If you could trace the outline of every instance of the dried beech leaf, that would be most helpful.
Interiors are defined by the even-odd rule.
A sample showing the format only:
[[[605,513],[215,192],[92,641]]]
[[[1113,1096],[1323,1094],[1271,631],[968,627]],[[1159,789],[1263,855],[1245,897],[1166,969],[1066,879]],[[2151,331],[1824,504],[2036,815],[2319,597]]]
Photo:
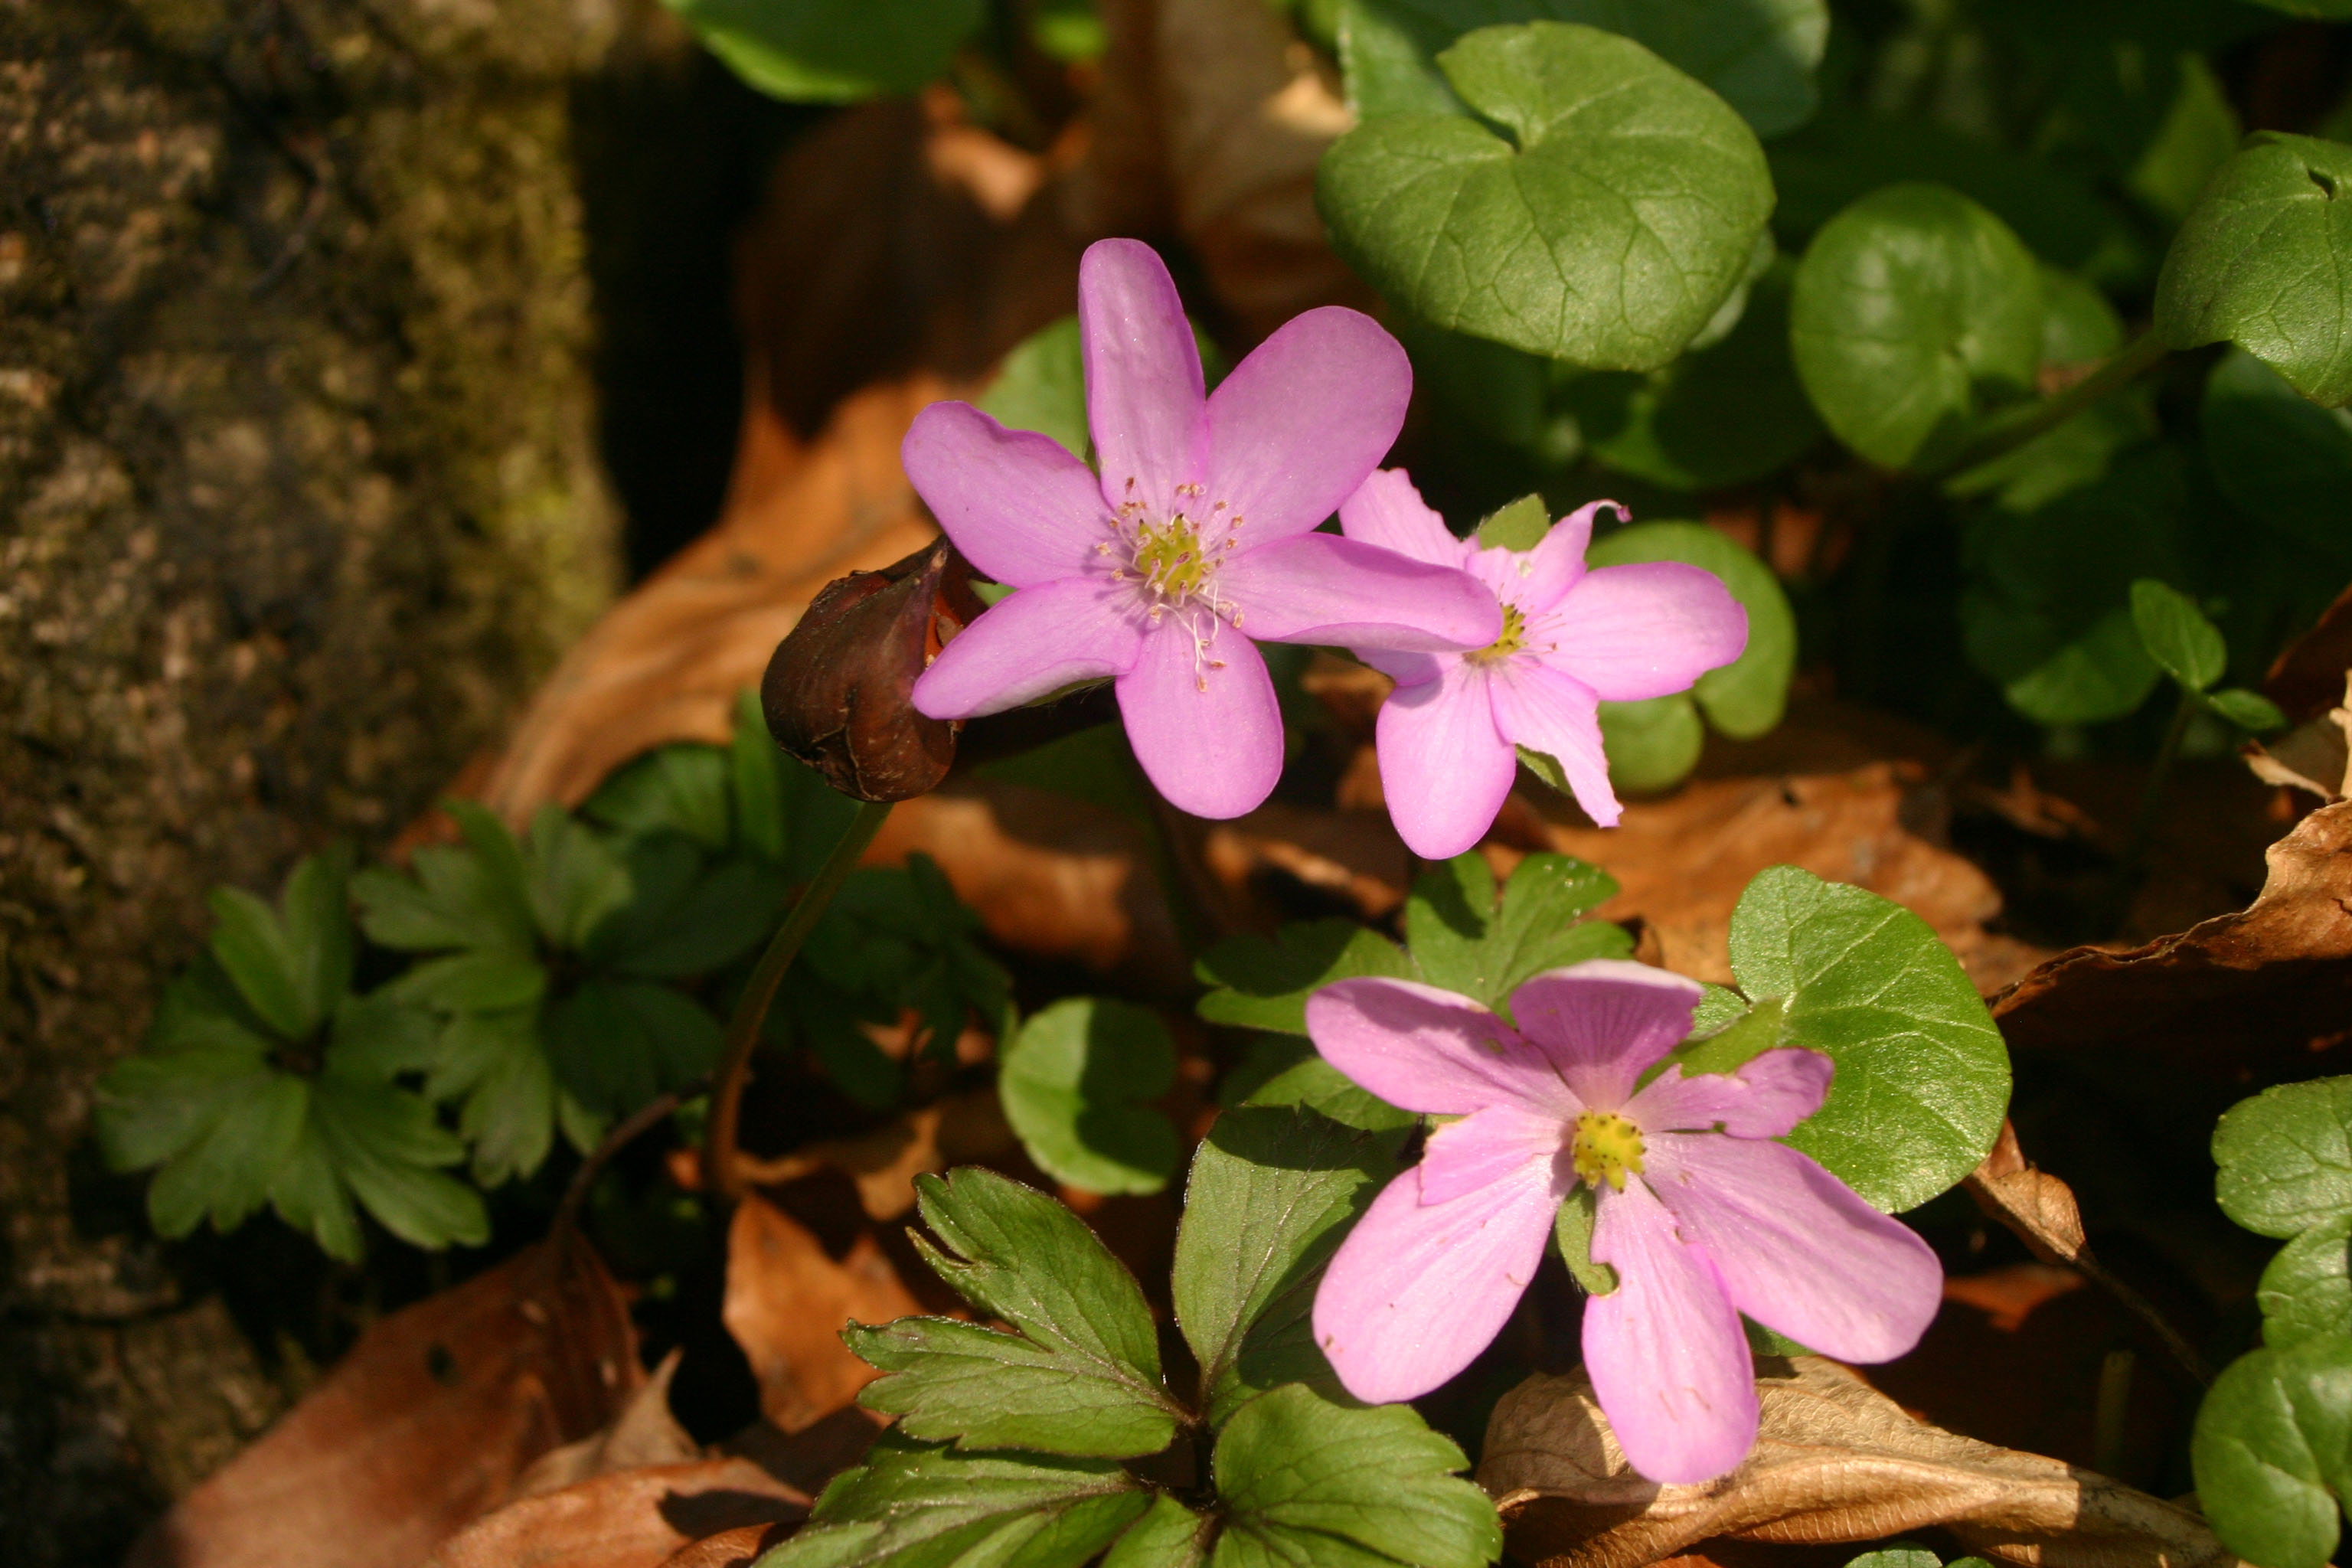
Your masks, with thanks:
[[[285,1418],[176,1505],[131,1551],[128,1568],[413,1568],[448,1535],[508,1498],[519,1476],[541,1454],[601,1430],[643,1380],[625,1305],[603,1265],[584,1244],[536,1246],[469,1281],[392,1314],[368,1328],[348,1355]]]
[[[727,1458],[624,1470],[519,1500],[480,1520],[443,1545],[422,1568],[657,1568],[683,1548],[705,1538],[748,1526],[763,1529],[804,1519],[811,1499],[743,1458]]]
[[[782,1186],[830,1166],[852,1177],[867,1216],[879,1222],[898,1219],[916,1205],[915,1176],[943,1171],[950,1164],[978,1162],[1011,1150],[1016,1142],[992,1088],[952,1097],[908,1113],[873,1131],[852,1138],[824,1140],[774,1159],[738,1155],[741,1176],[751,1186]]]
[[[750,1568],[767,1551],[789,1537],[793,1527],[788,1524],[740,1526],[688,1544],[664,1562],[660,1568]]]
[[[1986,1214],[2014,1232],[2043,1263],[2072,1263],[2080,1259],[2087,1243],[2075,1196],[2064,1182],[2033,1165],[2023,1154],[2012,1123],[2004,1121],[1999,1138],[1980,1166],[1965,1180],[1964,1187]]]
[[[814,1233],[772,1205],[754,1194],[740,1203],[730,1226],[722,1320],[744,1352],[760,1384],[762,1414],[785,1433],[796,1433],[845,1405],[880,1373],[852,1353],[838,1335],[847,1322],[881,1323],[921,1310],[872,1237],[861,1234],[843,1259],[832,1259]]]
[[[1946,1277],[1944,1299],[1958,1301],[1984,1312],[1993,1329],[2009,1334],[2020,1331],[2035,1310],[2051,1300],[2084,1288],[2087,1282],[2081,1273],[2059,1265],[2042,1262],[2021,1262],[2000,1266],[1973,1275]]]
[[[702,1449],[672,1415],[669,1400],[671,1384],[684,1352],[674,1348],[605,1429],[542,1456],[518,1479],[513,1491],[517,1498],[554,1490],[604,1474],[651,1465],[682,1463],[703,1458]]]
[[[2318,622],[2282,650],[2264,678],[2262,689],[2291,720],[2300,721],[2317,715],[2345,698],[2345,671],[2352,667],[2352,588],[2347,588],[2322,615]]]
[[[1987,1445],[1917,1421],[1845,1369],[1821,1358],[1798,1357],[1760,1380],[1761,1431],[1756,1451],[1731,1475],[1706,1485],[1658,1487],[1630,1469],[1582,1374],[1533,1377],[1506,1395],[1491,1416],[1477,1479],[1499,1501],[1514,1559],[1545,1568],[1640,1568],[1713,1536],[1794,1543],[1873,1541],[1939,1525],[1973,1552],[2032,1568],[2222,1568],[2234,1561],[2194,1512],[2054,1459]]]
[[[2266,885],[2251,907],[2125,952],[2074,948],[2033,970],[1994,1001],[1994,1014],[2012,1047],[2079,1049],[2114,1046],[2166,1052],[2180,1062],[2219,1072],[2242,1072],[2261,1053],[2300,1056],[2313,1039],[2339,1033],[2352,1012],[2352,802],[2319,807],[2269,848]]]

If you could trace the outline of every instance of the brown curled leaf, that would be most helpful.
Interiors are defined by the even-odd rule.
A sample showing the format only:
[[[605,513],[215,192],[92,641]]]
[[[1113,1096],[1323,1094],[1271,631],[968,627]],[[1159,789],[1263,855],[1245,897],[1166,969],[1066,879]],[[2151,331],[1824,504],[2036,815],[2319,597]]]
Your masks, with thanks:
[[[1490,1420],[1478,1477],[1505,1515],[1511,1559],[1542,1568],[1640,1568],[1715,1537],[1788,1543],[1861,1542],[1941,1526],[1972,1552],[2032,1568],[2223,1568],[2233,1562],[2198,1514],[2063,1461],[1979,1442],[1918,1421],[1846,1369],[1819,1357],[1760,1363],[1761,1429],[1756,1449],[1733,1474],[1705,1485],[1659,1487],[1629,1468],[1583,1374],[1535,1376],[1505,1395]]]
[[[762,707],[771,732],[785,751],[818,771],[839,791],[864,801],[898,801],[927,793],[945,776],[956,752],[955,725],[920,714],[910,702],[911,687],[932,657],[984,607],[972,591],[971,567],[941,539],[877,572],[853,572],[823,588],[772,655],[761,684]]]
[[[2005,1120],[1998,1139],[1980,1166],[1964,1181],[1964,1187],[1983,1213],[2013,1232],[2045,1263],[2075,1263],[2083,1257],[2086,1237],[2074,1194],[2064,1182],[2035,1166],[2021,1151],[2013,1124]]]
[[[870,1234],[859,1234],[845,1256],[835,1260],[808,1227],[755,1194],[740,1203],[730,1226],[722,1319],[744,1353],[760,1385],[762,1415],[786,1434],[800,1433],[846,1405],[880,1372],[857,1358],[838,1337],[848,1322],[880,1323],[922,1310]]]
[[[720,1458],[617,1471],[518,1500],[483,1518],[442,1545],[423,1568],[659,1568],[682,1549],[704,1538],[752,1526],[764,1531],[804,1519],[812,1500],[742,1458]]]

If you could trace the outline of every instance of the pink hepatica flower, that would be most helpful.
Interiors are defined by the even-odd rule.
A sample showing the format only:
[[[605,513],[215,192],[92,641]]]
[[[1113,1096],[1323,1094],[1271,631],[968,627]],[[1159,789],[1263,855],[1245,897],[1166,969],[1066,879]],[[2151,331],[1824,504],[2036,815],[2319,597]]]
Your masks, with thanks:
[[[906,472],[955,544],[981,573],[1018,589],[966,626],[913,686],[914,706],[934,719],[965,719],[1024,704],[1076,683],[1111,678],[1134,753],[1156,787],[1176,806],[1205,817],[1238,816],[1264,801],[1281,770],[1283,732],[1271,678],[1250,639],[1424,650],[1485,646],[1499,635],[1502,616],[1492,596],[1449,562],[1434,566],[1363,542],[1312,531],[1372,470],[1397,436],[1410,395],[1410,365],[1401,346],[1366,315],[1337,307],[1307,311],[1273,333],[1207,397],[1198,353],[1171,279],[1152,249],[1131,240],[1094,244],[1081,261],[1079,306],[1088,414],[1101,478],[1046,437],[1007,429],[964,402],[934,403],[918,416],[901,449]]]
[[[1741,1313],[1830,1357],[1865,1363],[1890,1360],[1912,1348],[1937,1310],[1942,1278],[1936,1256],[1910,1229],[1875,1211],[1811,1158],[1776,1141],[1822,1105],[1833,1070],[1828,1057],[1792,1047],[1765,1051],[1733,1074],[1685,1077],[1678,1063],[1638,1089],[1640,1077],[1685,1036],[1701,990],[1695,982],[1633,962],[1597,960],[1538,975],[1511,995],[1517,1029],[1466,998],[1419,984],[1375,978],[1336,982],[1310,997],[1306,1019],[1318,1049],[1352,1080],[1402,1109],[1462,1117],[1432,1133],[1421,1163],[1387,1185],[1332,1258],[1314,1304],[1315,1334],[1350,1393],[1373,1403],[1416,1398],[1462,1371],[1496,1334],[1535,1272],[1562,1200],[1588,1183],[1598,1204],[1591,1254],[1617,1271],[1618,1289],[1587,1300],[1581,1331],[1585,1365],[1628,1461],[1658,1483],[1700,1482],[1733,1469],[1753,1447],[1759,1411]]]
[[[1339,509],[1345,534],[1433,564],[1465,567],[1491,589],[1504,616],[1500,637],[1477,651],[1395,654],[1359,647],[1358,655],[1399,682],[1377,718],[1377,756],[1388,807],[1401,837],[1422,858],[1445,859],[1475,846],[1492,824],[1515,781],[1518,745],[1558,761],[1580,805],[1601,826],[1615,826],[1621,810],[1611,786],[1597,712],[1598,701],[1647,699],[1686,689],[1702,673],[1738,659],[1748,640],[1746,612],[1712,573],[1679,562],[1633,563],[1588,571],[1583,561],[1597,511],[1616,502],[1593,502],[1560,521],[1531,551],[1515,552],[1455,538],[1400,469],[1376,472]]]

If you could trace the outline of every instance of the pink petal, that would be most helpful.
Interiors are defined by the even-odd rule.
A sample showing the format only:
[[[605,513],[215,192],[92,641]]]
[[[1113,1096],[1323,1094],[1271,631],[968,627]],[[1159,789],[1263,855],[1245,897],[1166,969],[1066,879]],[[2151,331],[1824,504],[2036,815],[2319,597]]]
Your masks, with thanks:
[[[1591,1250],[1595,1258],[1616,1268],[1620,1289],[1586,1301],[1582,1334],[1585,1367],[1625,1457],[1643,1476],[1664,1484],[1695,1484],[1736,1468],[1753,1447],[1759,1421],[1751,1355],[1738,1317],[1706,1254],[1676,1239],[1672,1217],[1655,1196],[1637,1179],[1620,1191],[1601,1191]]]
[[[1669,1133],[1647,1142],[1646,1173],[1688,1238],[1710,1257],[1733,1305],[1753,1319],[1823,1354],[1851,1362],[1879,1363],[1912,1350],[1936,1314],[1943,1288],[1940,1266],[1929,1246],[1901,1222],[1877,1212],[1808,1156],[1777,1142],[1723,1135]]]
[[[1282,721],[1273,684],[1263,659],[1246,637],[1229,631],[1203,644],[1197,642],[1190,616],[1172,615],[1143,637],[1140,651],[1117,682],[1117,697],[1130,744],[1140,766],[1162,796],[1181,810],[1204,818],[1231,818],[1262,805],[1279,777],[1284,755]]]
[[[1341,307],[1322,307],[1293,318],[1244,359],[1208,400],[1212,458],[1207,500],[1230,503],[1244,543],[1312,530],[1352,494],[1385,456],[1402,426],[1411,391],[1411,364],[1401,344],[1369,317]]]
[[[1556,1163],[1573,1124],[1558,1113],[1505,1102],[1488,1105],[1466,1117],[1437,1128],[1427,1140],[1420,1166],[1419,1202],[1425,1205],[1444,1203],[1514,1176],[1531,1163],[1553,1171],[1556,1194],[1562,1196],[1576,1180],[1571,1171],[1562,1183]]]
[[[1432,564],[1460,567],[1475,548],[1452,534],[1438,513],[1425,504],[1405,469],[1376,470],[1338,508],[1345,536],[1386,548]]]
[[[1447,1114],[1474,1112],[1493,1105],[1511,1103],[1566,1123],[1585,1109],[1567,1090],[1546,1055],[1492,1013],[1459,994],[1415,982],[1381,978],[1341,980],[1318,989],[1307,1001],[1306,1019],[1310,1037],[1326,1060],[1360,1087],[1404,1110]]]
[[[1155,519],[1177,510],[1177,486],[1202,479],[1209,451],[1209,421],[1198,350],[1173,280],[1152,248],[1131,239],[1105,239],[1089,247],[1081,260],[1078,303],[1089,423],[1101,475],[1101,494],[1114,508],[1129,499],[1141,500]]]
[[[1421,1203],[1417,1172],[1407,1172],[1390,1183],[1336,1252],[1318,1289],[1313,1314],[1314,1334],[1348,1391],[1366,1402],[1386,1403],[1413,1398],[1439,1386],[1469,1364],[1507,1322],[1541,1258],[1559,1204],[1547,1164],[1525,1164],[1509,1178],[1441,1204]]]
[[[1734,1137],[1753,1139],[1783,1137],[1804,1119],[1821,1109],[1835,1070],[1827,1054],[1787,1047],[1763,1052],[1730,1075],[1707,1073],[1685,1078],[1680,1064],[1673,1065],[1637,1094],[1625,1109],[1625,1114],[1646,1131],[1711,1131],[1718,1126]]]
[[[1610,783],[1597,711],[1598,700],[1589,686],[1537,658],[1521,657],[1494,666],[1492,693],[1497,729],[1511,742],[1549,755],[1560,763],[1578,805],[1601,826],[1615,826],[1622,812]]]
[[[1024,587],[1080,574],[1097,542],[1114,539],[1114,524],[1093,472],[1056,443],[1041,435],[1007,429],[970,404],[940,401],[919,412],[902,445],[902,463],[909,479],[957,547],[982,574],[1001,583]]]
[[[1614,510],[1622,521],[1627,515],[1625,509],[1613,500],[1599,500],[1586,504],[1558,522],[1534,550],[1527,552],[1527,567],[1521,574],[1524,585],[1516,602],[1532,614],[1552,607],[1585,574],[1585,560],[1596,517],[1603,508]]]
[[[954,637],[912,686],[912,701],[919,711],[940,720],[970,718],[1022,706],[1073,684],[1118,677],[1135,661],[1143,640],[1141,613],[1133,584],[1109,582],[1107,578],[1074,576],[1021,589],[985,611]]]
[[[1399,687],[1385,700],[1376,721],[1377,760],[1388,810],[1400,836],[1415,854],[1431,860],[1447,859],[1478,844],[1490,827],[1517,780],[1516,752],[1496,730],[1485,672],[1460,659],[1444,660],[1436,679]]]
[[[1639,1075],[1685,1037],[1702,989],[1695,980],[1627,960],[1594,959],[1539,975],[1517,987],[1509,1001],[1520,1031],[1544,1049],[1567,1084],[1588,1107],[1616,1111],[1628,1103]]]
[[[1488,646],[1502,634],[1502,611],[1491,593],[1460,568],[1429,564],[1379,546],[1322,533],[1307,533],[1248,547],[1222,564],[1215,578],[1218,592],[1243,612],[1242,628],[1255,639],[1446,652]]]
[[[1658,561],[1600,568],[1577,580],[1542,626],[1540,637],[1553,647],[1546,660],[1572,675],[1604,700],[1634,700],[1685,690],[1706,671],[1735,661],[1747,646],[1747,612],[1715,575],[1689,563]]]

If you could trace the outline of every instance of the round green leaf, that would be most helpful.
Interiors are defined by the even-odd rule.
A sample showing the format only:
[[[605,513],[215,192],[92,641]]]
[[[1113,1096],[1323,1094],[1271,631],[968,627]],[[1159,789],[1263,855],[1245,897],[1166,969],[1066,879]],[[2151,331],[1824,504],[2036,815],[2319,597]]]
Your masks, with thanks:
[[[2352,1076],[2277,1086],[2232,1107],[2218,1122],[2210,1148],[2218,1168],[2215,1197],[2231,1220],[2258,1234],[2284,1238],[2352,1211]]]
[[[1704,744],[1704,728],[1692,698],[1685,692],[1648,700],[1601,703],[1599,716],[1612,784],[1619,792],[1647,795],[1668,789],[1686,776],[1696,763]]]
[[[2304,396],[2331,407],[2352,399],[2352,147],[2312,138],[2258,132],[2216,172],[2176,237],[2158,279],[2155,328],[2176,349],[2224,340],[2234,342],[2277,372]]]
[[[1675,357],[1743,277],[1772,202],[1771,185],[1755,134],[1721,99],[1631,40],[1580,25],[1539,22],[1476,30],[1444,51],[1438,62],[1454,91],[1481,118],[1418,112],[1368,120],[1340,140],[1323,161],[1318,196],[1337,248],[1383,293],[1428,321],[1589,367],[1652,370]]]
[[[1178,1134],[1166,1116],[1142,1103],[1165,1093],[1173,1081],[1175,1057],[1166,1028],[1154,1013],[1116,1001],[1075,996],[1055,1003],[1028,1020],[1003,1053],[998,1089],[1007,1120],[1038,1165],[1059,1181],[1096,1194],[1151,1193],[1163,1188],[1181,1155]]]
[[[2234,507],[2251,520],[2281,531],[2339,561],[2352,556],[2352,514],[2343,503],[2352,489],[2352,411],[2319,407],[2304,398],[2280,375],[2244,350],[2233,350],[2216,365],[2205,386],[2200,421],[2203,451],[2215,482]]]
[[[2227,649],[2221,633],[2188,595],[2156,579],[2139,579],[2130,585],[2130,605],[2134,625],[2147,651],[2165,671],[2190,690],[2201,692],[2221,678],[2227,666]]]
[[[1734,739],[1753,739],[1776,728],[1782,717],[1797,654],[1797,629],[1793,611],[1776,576],[1752,553],[1714,528],[1689,521],[1652,521],[1621,529],[1592,545],[1587,562],[1596,567],[1639,562],[1673,561],[1694,564],[1717,575],[1747,612],[1749,639],[1739,659],[1701,676],[1693,691],[1699,708],[1715,729]]]
[[[2288,1350],[2258,1349],[2231,1364],[2216,1379],[2198,1414],[2191,1442],[2192,1468],[2200,1505],[2229,1551],[2265,1568],[2325,1568],[2341,1533],[2338,1499],[2352,1481],[2352,1337],[2340,1332],[2305,1342]]]
[[[2031,391],[2043,335],[2041,289],[2036,261],[2003,222],[1970,199],[1939,184],[1905,184],[1885,187],[1848,207],[1818,233],[1797,270],[1791,303],[1791,340],[1798,373],[1828,427],[1858,454],[1891,468],[1930,463],[1958,442],[1987,407]]]
[[[664,0],[708,47],[750,85],[776,98],[793,101],[849,102],[884,93],[913,91],[942,73],[953,50],[978,26],[985,9],[981,0]]]
[[[2273,1348],[2284,1348],[2319,1336],[2342,1333],[2352,1321],[2352,1214],[2346,1214],[2305,1231],[2286,1243],[2265,1268],[2259,1282],[2258,1298],[2263,1318],[2263,1342]]]

